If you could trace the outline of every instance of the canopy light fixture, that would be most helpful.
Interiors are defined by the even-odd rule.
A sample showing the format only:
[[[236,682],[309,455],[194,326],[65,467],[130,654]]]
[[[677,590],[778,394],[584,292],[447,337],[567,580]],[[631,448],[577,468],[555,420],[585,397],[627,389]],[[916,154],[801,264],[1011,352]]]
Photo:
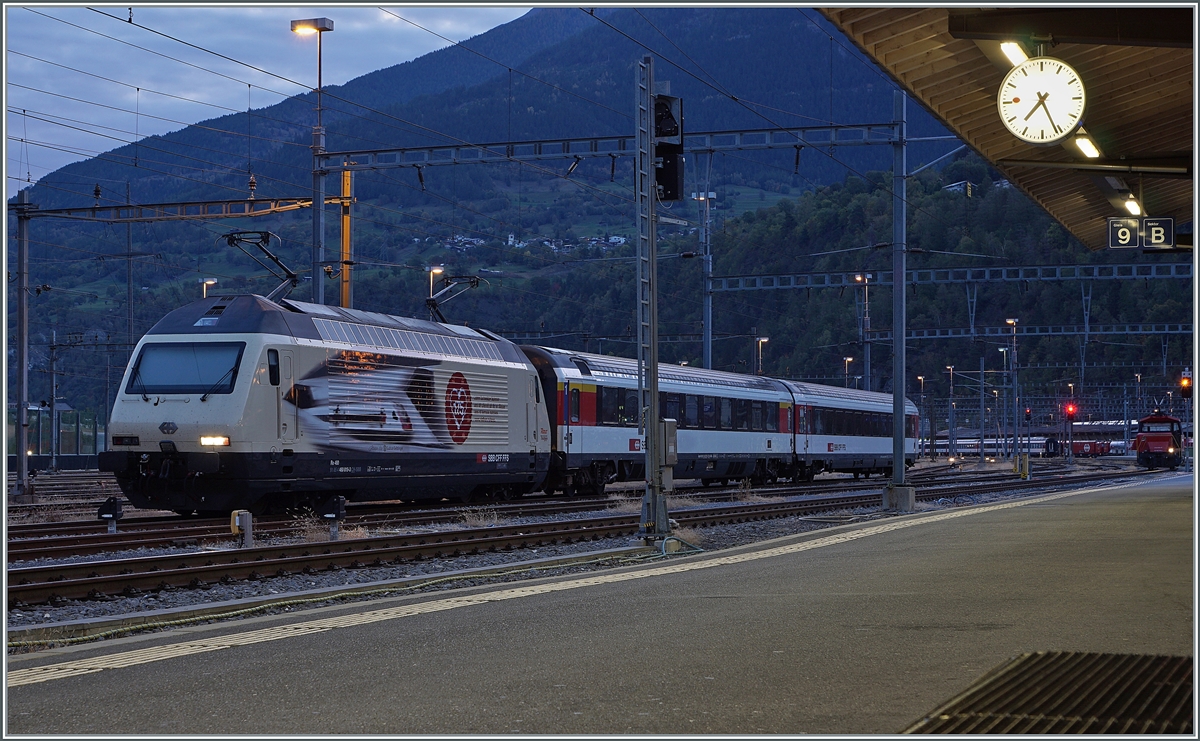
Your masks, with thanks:
[[[1015,42],[1003,42],[1000,46],[1002,53],[1006,56],[1013,66],[1017,66],[1029,58],[1019,43]]]
[[[1086,157],[1095,159],[1100,157],[1100,152],[1088,135],[1081,135],[1074,138],[1076,146]]]

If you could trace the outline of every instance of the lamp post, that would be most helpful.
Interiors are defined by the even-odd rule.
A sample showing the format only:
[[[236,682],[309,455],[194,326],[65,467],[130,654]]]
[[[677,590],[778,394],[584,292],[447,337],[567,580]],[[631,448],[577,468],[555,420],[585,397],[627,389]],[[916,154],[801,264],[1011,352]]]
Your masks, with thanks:
[[[712,262],[710,216],[710,206],[717,193],[709,191],[697,193],[692,193],[692,199],[703,203],[703,213],[700,225],[700,240],[703,252],[704,295],[703,312],[703,367],[710,369],[712,365],[712,300],[713,296],[712,275]],[[709,164],[710,171],[712,158],[710,153]]]
[[[1141,378],[1142,374],[1137,373],[1135,374],[1136,382],[1135,416],[1138,420],[1142,415],[1142,407],[1141,392],[1140,388],[1141,384]]]
[[[1001,378],[1001,383],[1006,395],[1002,406],[997,399],[999,415],[998,438],[998,454],[1006,458],[1008,457],[1007,431],[1008,425],[1008,415],[1007,408],[1009,382],[1011,367],[1008,347],[997,348],[1003,355],[1003,374]],[[1001,436],[1005,437],[1003,441],[999,440]]]
[[[1017,343],[1017,326],[1019,319],[1015,318],[1010,318],[1005,320],[1012,328],[1012,355],[1010,361],[1010,365],[1012,377],[1013,397],[1013,451],[1014,461],[1018,455],[1020,418],[1019,411],[1018,376]]]
[[[763,375],[762,347],[764,343],[769,342],[769,337],[756,337],[757,355],[756,354],[757,361],[757,375]]]
[[[324,32],[332,31],[334,26],[332,20],[324,17],[291,21],[291,30],[301,35],[317,35],[318,75],[316,93],[316,124],[313,129],[312,139],[313,163],[312,232],[312,266],[313,302],[319,304],[324,304],[324,289],[322,266],[324,259],[324,172],[321,168],[321,157],[325,151],[325,130],[322,124],[322,36]]]
[[[955,412],[954,393],[954,365],[945,366],[950,374],[950,387],[948,417],[948,455],[951,457],[957,457],[957,442]]]
[[[922,416],[927,416],[925,413],[924,384],[924,376],[919,376],[916,377],[920,385],[920,404],[919,409]],[[921,429],[919,427],[918,432],[918,437],[920,438]],[[918,458],[920,455],[920,451],[918,451]],[[930,456],[932,460],[932,454]]]
[[[849,375],[848,371],[849,365],[853,360],[853,357],[847,356],[843,358],[844,362],[844,387],[848,388],[849,384]]]
[[[202,278],[198,281],[202,286],[202,298],[207,298],[207,293],[208,287],[214,285],[219,284],[217,280],[213,278]]]
[[[869,281],[872,274],[855,274],[855,281],[861,283],[863,287],[863,314],[860,335],[862,341],[864,354],[863,358],[864,366],[863,377],[865,390],[871,390],[871,377],[870,373],[871,357],[871,347],[869,337],[870,327],[869,304]]]
[[[434,294],[434,287],[435,275],[439,275],[444,272],[444,268],[441,266],[436,266],[428,268],[429,276],[429,297],[432,298]]]

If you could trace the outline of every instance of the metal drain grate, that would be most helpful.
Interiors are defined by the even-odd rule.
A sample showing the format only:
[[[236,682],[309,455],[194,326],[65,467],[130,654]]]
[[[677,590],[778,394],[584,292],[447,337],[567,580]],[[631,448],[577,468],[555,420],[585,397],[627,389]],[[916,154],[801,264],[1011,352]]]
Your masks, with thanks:
[[[1193,734],[1193,657],[1061,652],[1036,652],[1022,655],[984,675],[970,687],[903,731],[907,734],[966,734],[979,733],[1040,734],[1063,733],[1092,734]]]

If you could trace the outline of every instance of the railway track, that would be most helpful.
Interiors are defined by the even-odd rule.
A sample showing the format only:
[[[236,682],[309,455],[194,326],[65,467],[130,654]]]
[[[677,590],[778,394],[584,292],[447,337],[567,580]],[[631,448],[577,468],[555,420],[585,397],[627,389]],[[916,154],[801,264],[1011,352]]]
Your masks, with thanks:
[[[395,534],[331,542],[278,544],[246,549],[207,549],[192,553],[41,566],[8,568],[8,604],[12,606],[75,599],[94,599],[119,594],[131,596],[150,590],[193,587],[301,573],[310,573],[484,552],[506,551],[559,543],[600,540],[637,534],[640,519],[638,515],[614,514],[540,524],[520,524],[415,534]],[[879,493],[822,494],[803,499],[735,504],[710,504],[672,512],[672,518],[682,526],[701,527],[831,511],[880,504]],[[918,490],[917,500],[926,501],[1004,490],[1078,484],[1145,473],[1141,471],[1103,471],[1089,474],[1020,481],[977,482]]]
[[[141,548],[161,548],[227,544],[234,538],[227,519],[189,519],[171,515],[158,517],[137,517],[122,521],[118,533],[107,534],[107,523],[96,520],[16,525],[9,526],[8,562],[62,558]],[[463,520],[464,514],[480,508],[456,504],[430,513],[430,504],[364,503],[350,506],[346,526],[370,529],[412,527],[453,523]],[[564,514],[605,508],[610,500],[599,498],[565,499],[542,499],[483,505],[489,514],[502,518]],[[812,496],[835,487],[840,491],[875,490],[883,484],[882,480],[832,479],[797,485],[760,487],[751,494],[775,497]],[[959,485],[1015,480],[1009,471],[960,474],[945,482],[948,465],[911,478],[913,483],[928,487],[950,483]],[[292,536],[305,525],[293,517],[277,515],[256,518],[255,533],[266,538]],[[746,489],[691,487],[680,491],[680,498],[696,501],[730,501],[745,493]],[[1055,473],[1048,467],[1040,475]]]

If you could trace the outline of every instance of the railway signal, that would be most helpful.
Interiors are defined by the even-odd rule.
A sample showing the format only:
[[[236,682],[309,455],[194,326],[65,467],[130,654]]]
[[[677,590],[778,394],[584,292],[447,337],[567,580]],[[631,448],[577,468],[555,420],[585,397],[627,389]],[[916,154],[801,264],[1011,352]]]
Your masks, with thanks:
[[[1066,407],[1066,415],[1068,422],[1074,422],[1077,410],[1077,406],[1073,403],[1069,403]]]
[[[1190,370],[1185,370],[1180,380],[1181,398],[1188,399],[1192,398],[1192,380]]]
[[[1032,415],[1031,408],[1025,408],[1025,422],[1032,422]]]
[[[661,165],[655,168],[655,184],[660,190],[659,201],[675,201],[684,199],[683,117],[682,110],[682,100],[678,97],[658,94],[653,96],[655,157],[661,159]]]

